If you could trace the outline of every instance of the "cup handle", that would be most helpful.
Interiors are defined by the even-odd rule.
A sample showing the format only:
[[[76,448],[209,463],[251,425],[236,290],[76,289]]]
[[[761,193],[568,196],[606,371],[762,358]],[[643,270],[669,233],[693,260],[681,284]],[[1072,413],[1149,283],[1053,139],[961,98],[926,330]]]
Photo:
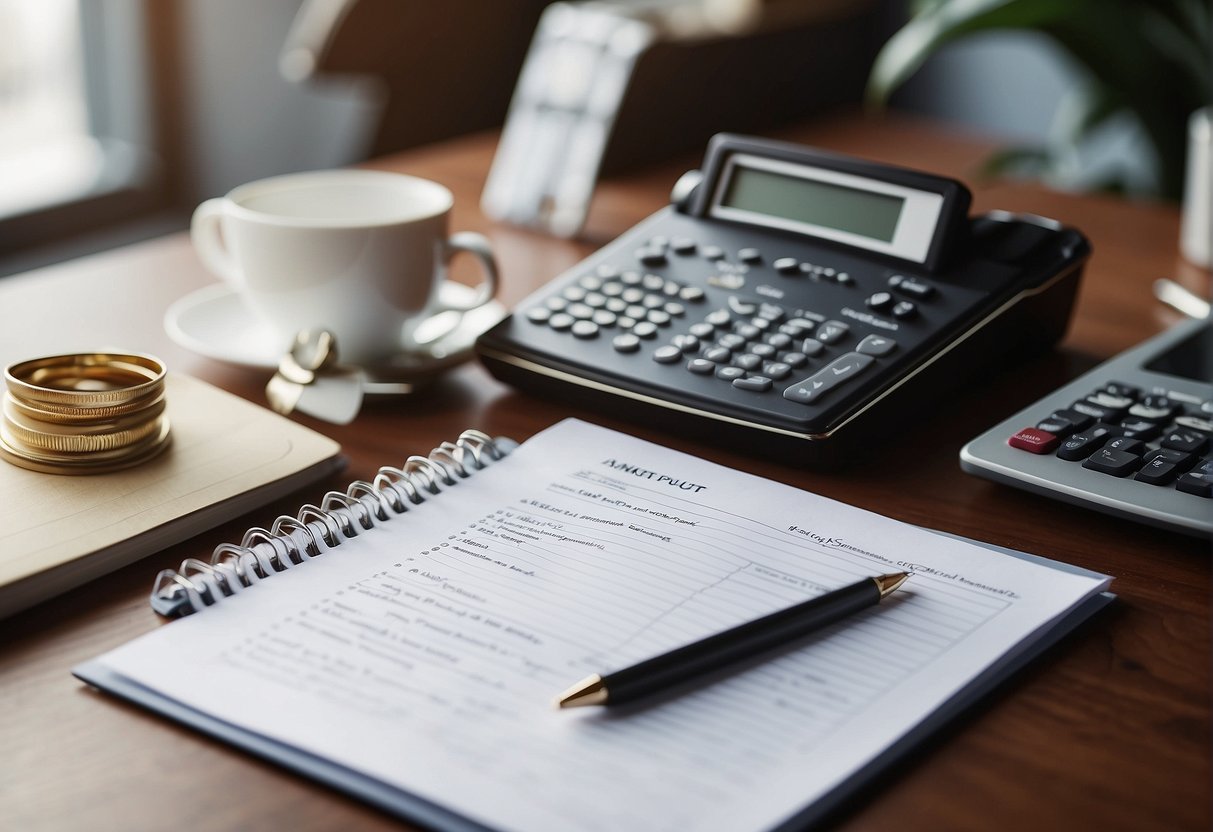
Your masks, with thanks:
[[[448,262],[458,253],[465,252],[473,255],[479,260],[485,275],[485,281],[479,286],[476,296],[466,304],[457,304],[443,303],[436,311],[440,312],[447,311],[466,312],[484,305],[495,297],[498,287],[498,270],[488,239],[477,232],[461,232],[453,235],[446,241],[446,261]]]
[[[220,222],[224,213],[225,198],[213,198],[205,201],[196,208],[191,219],[190,234],[193,245],[204,265],[212,272],[226,281],[235,282],[237,278],[237,270],[233,259],[223,240],[220,230]]]

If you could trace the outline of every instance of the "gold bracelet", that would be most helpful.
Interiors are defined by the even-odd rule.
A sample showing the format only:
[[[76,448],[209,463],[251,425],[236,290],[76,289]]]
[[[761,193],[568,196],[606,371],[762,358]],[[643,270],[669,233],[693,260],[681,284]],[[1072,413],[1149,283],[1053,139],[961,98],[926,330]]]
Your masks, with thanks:
[[[17,414],[45,425],[114,426],[116,430],[126,426],[133,420],[140,422],[150,420],[164,411],[167,403],[164,392],[160,391],[123,405],[85,408],[26,401],[10,392],[4,398],[7,407]]]
[[[162,387],[166,369],[159,360],[151,356],[129,353],[108,353],[98,352],[50,356],[10,365],[5,371],[5,382],[11,393],[27,401],[86,407],[112,406],[128,403]]]
[[[165,367],[157,358],[135,353],[98,352],[50,356],[17,363],[5,368],[6,389],[0,411],[0,458],[21,467],[45,473],[66,474],[103,473],[139,464],[162,452],[170,442],[170,427],[166,412]]]
[[[163,452],[171,443],[169,420],[163,419],[159,433],[136,445],[117,452],[92,453],[80,455],[45,454],[14,446],[6,435],[6,426],[0,424],[0,458],[19,467],[42,473],[74,475],[104,474],[132,467],[148,461]]]
[[[9,418],[4,423],[8,438],[16,444],[43,452],[82,454],[121,450],[134,445],[160,429],[160,418],[153,417],[149,420],[144,420],[130,427],[94,432],[66,432],[47,430]]]

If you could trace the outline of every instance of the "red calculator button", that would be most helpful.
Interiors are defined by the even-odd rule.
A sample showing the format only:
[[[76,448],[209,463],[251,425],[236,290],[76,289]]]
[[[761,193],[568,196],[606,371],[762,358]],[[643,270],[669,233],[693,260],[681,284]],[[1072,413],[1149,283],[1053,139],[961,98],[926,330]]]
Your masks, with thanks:
[[[1060,437],[1052,433],[1036,428],[1025,428],[1009,438],[1008,443],[1012,447],[1038,454],[1045,454],[1051,452],[1059,445]]]

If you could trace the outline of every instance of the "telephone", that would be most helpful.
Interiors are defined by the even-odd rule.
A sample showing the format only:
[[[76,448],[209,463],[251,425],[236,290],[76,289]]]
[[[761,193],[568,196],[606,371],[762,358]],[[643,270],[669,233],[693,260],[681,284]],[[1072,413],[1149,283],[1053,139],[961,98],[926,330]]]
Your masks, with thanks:
[[[512,315],[478,338],[477,354],[493,375],[522,389],[809,465],[828,467],[879,441],[973,372],[1027,349],[1051,345],[1063,335],[1090,246],[1082,233],[1045,218],[996,211],[969,217],[970,192],[956,180],[775,141],[720,133],[710,141],[702,169],[685,174],[674,187],[671,203],[524,300]]]

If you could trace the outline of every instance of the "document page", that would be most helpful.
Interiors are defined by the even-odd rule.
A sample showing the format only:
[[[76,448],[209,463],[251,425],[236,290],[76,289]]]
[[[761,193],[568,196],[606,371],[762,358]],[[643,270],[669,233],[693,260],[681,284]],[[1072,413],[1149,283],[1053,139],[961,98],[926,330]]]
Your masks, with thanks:
[[[834,788],[934,711],[989,665],[1110,584],[1108,578],[1009,556],[571,419],[535,436],[506,458],[338,548],[108,654],[99,661],[129,680],[241,728],[331,760],[494,828],[509,830],[758,830],[777,825]],[[719,673],[689,688],[624,708],[556,709],[555,696],[590,673],[608,672],[861,579],[904,569],[913,575],[892,597],[770,657]]]

